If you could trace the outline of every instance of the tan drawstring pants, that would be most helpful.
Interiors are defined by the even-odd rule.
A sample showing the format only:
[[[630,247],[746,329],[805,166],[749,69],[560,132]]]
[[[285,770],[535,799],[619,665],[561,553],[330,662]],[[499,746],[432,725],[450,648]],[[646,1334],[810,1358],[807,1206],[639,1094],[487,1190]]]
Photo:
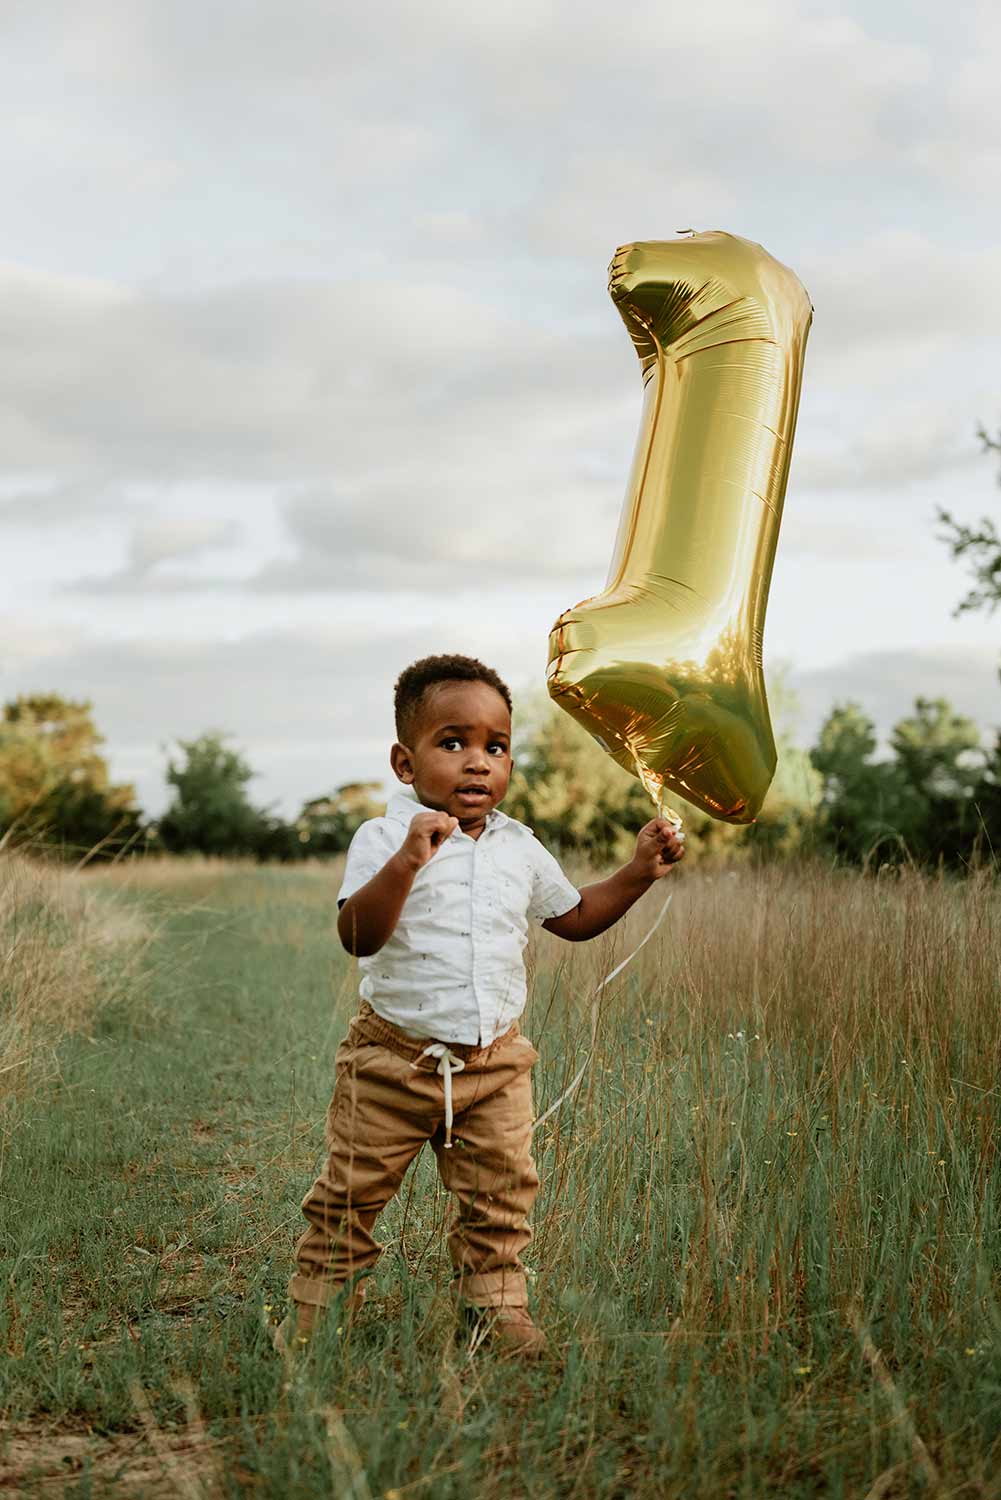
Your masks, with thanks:
[[[443,1184],[457,1199],[457,1210],[447,1242],[455,1272],[454,1294],[483,1307],[527,1305],[526,1273],[519,1257],[532,1236],[526,1220],[540,1185],[530,1151],[533,1119],[530,1072],[539,1055],[516,1025],[487,1048],[449,1044],[449,1051],[465,1065],[451,1076],[454,1115],[453,1145],[445,1149],[443,1080],[435,1057],[421,1056],[428,1043],[413,1039],[377,1015],[364,1000],[335,1059],[335,1086],[326,1121],[327,1164],[301,1204],[310,1226],[296,1245],[297,1270],[288,1287],[294,1301],[320,1307],[331,1301],[350,1278],[375,1264],[382,1250],[372,1233],[377,1216],[398,1191],[406,1171],[426,1141],[431,1143]]]

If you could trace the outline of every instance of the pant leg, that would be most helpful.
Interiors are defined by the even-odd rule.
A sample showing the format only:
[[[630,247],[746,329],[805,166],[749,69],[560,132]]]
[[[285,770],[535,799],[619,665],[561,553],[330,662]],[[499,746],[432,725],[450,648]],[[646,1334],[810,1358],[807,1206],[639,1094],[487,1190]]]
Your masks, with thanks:
[[[337,1051],[335,1086],[326,1122],[327,1163],[302,1202],[302,1211],[310,1225],[295,1246],[296,1270],[288,1286],[291,1297],[302,1304],[323,1305],[330,1302],[349,1278],[375,1264],[382,1251],[372,1232],[379,1213],[397,1192],[407,1169],[442,1119],[432,1089],[418,1080],[405,1059],[381,1045],[365,1040],[354,1026]]]
[[[448,1242],[456,1276],[455,1293],[480,1306],[527,1306],[527,1278],[520,1256],[532,1237],[527,1218],[540,1186],[531,1151],[533,1112],[530,1071],[539,1056],[528,1040],[519,1034],[489,1051],[482,1066],[472,1066],[452,1080],[457,1093],[452,1149],[446,1149],[441,1131],[431,1138],[443,1184],[457,1198],[457,1210]]]

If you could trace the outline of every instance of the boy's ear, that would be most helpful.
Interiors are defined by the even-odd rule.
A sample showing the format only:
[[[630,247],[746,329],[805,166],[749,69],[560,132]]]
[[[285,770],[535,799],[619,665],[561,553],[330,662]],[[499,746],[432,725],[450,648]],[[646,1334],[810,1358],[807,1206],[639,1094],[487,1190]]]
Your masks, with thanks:
[[[415,775],[412,752],[406,747],[397,741],[392,747],[390,754],[390,761],[391,767],[398,780],[409,785],[414,781]]]

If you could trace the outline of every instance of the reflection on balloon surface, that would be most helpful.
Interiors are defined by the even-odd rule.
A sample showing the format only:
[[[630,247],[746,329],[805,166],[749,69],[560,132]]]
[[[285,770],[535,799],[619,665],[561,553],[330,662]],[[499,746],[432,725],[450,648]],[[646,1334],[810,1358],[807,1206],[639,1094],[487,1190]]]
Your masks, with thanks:
[[[605,591],[562,613],[550,633],[548,684],[550,695],[591,733],[617,762],[641,778],[656,802],[666,787],[717,818],[741,824],[755,819],[777,764],[762,669],[763,625],[798,409],[805,345],[814,309],[798,278],[757,244],[718,230],[675,241],[637,243],[620,248],[611,262],[609,289],[639,355],[645,389],[641,428]]]

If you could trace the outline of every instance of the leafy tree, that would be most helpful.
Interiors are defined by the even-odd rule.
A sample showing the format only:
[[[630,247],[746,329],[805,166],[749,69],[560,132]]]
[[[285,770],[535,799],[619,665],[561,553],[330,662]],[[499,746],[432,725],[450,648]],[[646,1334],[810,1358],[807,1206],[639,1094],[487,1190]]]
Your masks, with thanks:
[[[950,547],[953,557],[966,559],[972,567],[974,586],[958,605],[955,614],[983,608],[992,613],[1001,601],[1001,536],[994,521],[985,516],[976,526],[966,527],[956,522],[950,513],[940,508],[937,516],[947,529],[944,539]],[[995,858],[1001,858],[1001,733],[991,755],[986,758],[969,800],[976,823],[975,841],[984,837]],[[1001,453],[1001,427],[993,438],[982,425],[977,433],[986,452]],[[1001,484],[1001,469],[997,477]]]
[[[874,723],[856,702],[836,704],[821,728],[817,743],[810,752],[810,759],[823,779],[820,813],[820,839],[837,854],[854,862],[863,862],[879,852],[881,859],[893,860],[912,847],[924,813],[922,800],[909,784],[897,763],[873,760],[877,743]]]
[[[985,757],[985,762],[972,793],[971,801],[976,823],[974,838],[975,845],[981,842],[985,843],[987,856],[1001,862],[1001,733],[998,733],[992,751]]]
[[[946,700],[917,698],[913,715],[900,721],[891,733],[891,743],[901,775],[925,806],[917,838],[917,853],[926,860],[960,862],[969,857],[977,831],[977,817],[973,795],[985,769],[980,732],[974,721],[955,713]]]
[[[256,774],[240,754],[224,745],[228,736],[219,731],[209,731],[193,741],[178,741],[186,759],[179,764],[169,759],[166,780],[174,789],[173,799],[159,822],[159,835],[165,847],[172,852],[188,851],[224,855],[257,854],[268,827],[266,815],[250,803],[245,786]]]
[[[742,840],[755,855],[770,858],[785,857],[812,849],[816,841],[816,823],[824,781],[808,754],[781,734],[777,740],[778,761],[775,774],[758,818],[744,830]]]
[[[301,841],[297,827],[272,814],[261,812],[258,830],[254,842],[253,852],[260,861],[273,860],[285,863],[301,860],[310,852],[308,847]]]
[[[973,721],[955,713],[946,700],[917,698],[913,714],[899,721],[890,734],[891,759],[875,760],[876,740],[874,725],[856,703],[837,705],[824,724],[810,757],[824,779],[821,818],[821,839],[838,854],[861,863],[877,855],[881,861],[893,862],[908,857],[923,861],[963,864],[972,854],[981,820],[977,807],[977,791],[984,784],[985,766],[979,731]]]
[[[984,609],[991,613],[1001,602],[1001,536],[995,523],[990,517],[984,517],[975,526],[965,526],[955,520],[951,513],[940,507],[937,516],[946,529],[943,538],[949,546],[953,557],[965,559],[971,567],[974,585],[956,608],[955,613]],[[995,437],[990,437],[985,428],[979,427],[978,434],[986,451],[1001,452],[1001,428]]]
[[[75,856],[88,850],[104,856],[118,851],[138,837],[142,824],[132,785],[111,783],[107,763],[98,748],[105,743],[92,720],[92,703],[68,701],[55,694],[22,695],[4,705],[0,733],[0,829],[15,830],[15,836],[59,846]]]
[[[310,800],[304,804],[295,823],[296,836],[301,846],[301,852],[316,855],[338,853],[347,848],[355,831],[364,822],[385,812],[385,800],[382,796],[380,783],[373,781],[345,783],[329,795]]]
[[[910,784],[929,798],[943,801],[967,798],[974,783],[979,766],[980,732],[974,721],[955,713],[944,698],[931,700],[919,697],[916,701],[914,714],[898,722],[891,733],[891,744],[901,770]]]
[[[824,782],[807,752],[796,745],[794,735],[799,712],[798,697],[788,683],[787,669],[779,667],[769,671],[768,700],[774,726],[778,759],[774,777],[756,821],[741,831],[740,840],[755,856],[771,859],[811,850],[816,842],[817,817]]]

